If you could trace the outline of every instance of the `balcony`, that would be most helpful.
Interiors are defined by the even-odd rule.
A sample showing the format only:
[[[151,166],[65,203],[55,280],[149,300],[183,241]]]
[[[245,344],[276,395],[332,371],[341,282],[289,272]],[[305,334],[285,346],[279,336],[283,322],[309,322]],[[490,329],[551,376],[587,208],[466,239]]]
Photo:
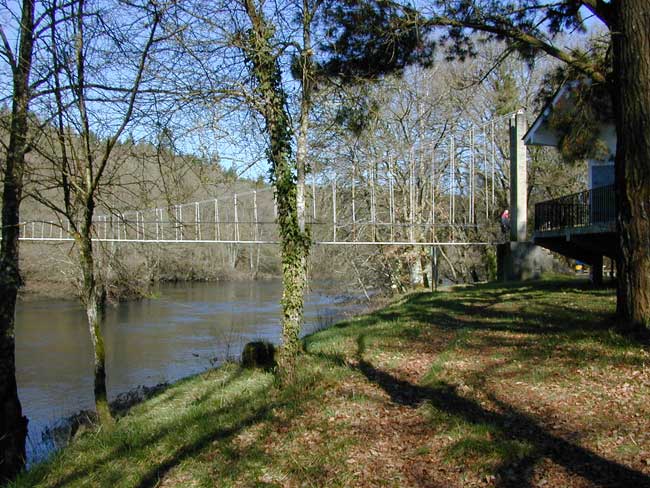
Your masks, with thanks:
[[[565,196],[536,204],[535,209],[535,233],[557,232],[570,229],[574,230],[581,229],[587,231],[597,228],[604,230],[609,230],[615,225],[616,219],[615,191],[613,184]]]
[[[535,222],[533,238],[534,243],[569,257],[589,262],[596,256],[602,256],[615,257],[618,244],[616,232],[616,203],[614,185],[609,185],[565,196],[536,204],[535,209]]]

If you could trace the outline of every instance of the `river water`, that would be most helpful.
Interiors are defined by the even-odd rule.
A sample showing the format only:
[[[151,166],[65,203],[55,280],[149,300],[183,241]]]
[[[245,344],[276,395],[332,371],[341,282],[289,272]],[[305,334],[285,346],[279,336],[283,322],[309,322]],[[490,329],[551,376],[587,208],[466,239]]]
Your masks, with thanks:
[[[109,400],[140,385],[150,386],[179,379],[205,370],[230,358],[237,359],[245,343],[257,339],[263,339],[278,343],[280,339],[280,309],[281,283],[277,281],[202,283],[161,286],[159,298],[121,303],[108,309],[104,331],[107,356],[107,372]],[[16,315],[16,356],[18,389],[24,412],[29,420],[28,452],[32,460],[43,455],[42,431],[58,420],[84,409],[94,409],[92,350],[84,312],[77,300],[43,300],[18,304]],[[315,284],[306,299],[304,334],[325,326],[352,313],[360,307],[337,295],[324,284]]]

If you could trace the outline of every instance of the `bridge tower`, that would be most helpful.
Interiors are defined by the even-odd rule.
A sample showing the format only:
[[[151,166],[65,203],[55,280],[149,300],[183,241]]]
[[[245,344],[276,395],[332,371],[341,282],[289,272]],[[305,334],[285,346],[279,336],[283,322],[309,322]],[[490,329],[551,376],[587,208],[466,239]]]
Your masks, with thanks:
[[[526,115],[521,110],[511,116],[509,123],[510,153],[510,226],[509,241],[497,245],[497,273],[499,281],[518,281],[537,278],[541,276],[543,270],[552,267],[552,258],[548,252],[528,240],[527,225],[527,151],[523,140],[527,130]]]

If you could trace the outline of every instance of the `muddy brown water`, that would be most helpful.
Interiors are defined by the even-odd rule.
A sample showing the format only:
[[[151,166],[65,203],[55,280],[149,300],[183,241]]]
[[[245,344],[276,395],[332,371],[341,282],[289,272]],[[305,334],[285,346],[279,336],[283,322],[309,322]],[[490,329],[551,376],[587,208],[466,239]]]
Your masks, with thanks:
[[[107,371],[109,400],[140,385],[150,386],[165,382],[170,382],[201,372],[230,358],[238,358],[244,344],[252,340],[263,339],[278,343],[280,339],[280,309],[281,283],[276,280],[250,282],[203,283],[162,286],[159,298],[122,303],[115,307],[109,307],[104,331],[107,354]],[[51,449],[42,438],[43,430],[61,419],[84,409],[93,409],[92,351],[83,309],[76,300],[43,300],[18,304],[16,315],[16,355],[18,388],[25,415],[29,418],[28,453],[32,461],[47,454]],[[307,295],[304,334],[325,326],[359,311],[360,305],[336,294],[334,286],[318,282]]]

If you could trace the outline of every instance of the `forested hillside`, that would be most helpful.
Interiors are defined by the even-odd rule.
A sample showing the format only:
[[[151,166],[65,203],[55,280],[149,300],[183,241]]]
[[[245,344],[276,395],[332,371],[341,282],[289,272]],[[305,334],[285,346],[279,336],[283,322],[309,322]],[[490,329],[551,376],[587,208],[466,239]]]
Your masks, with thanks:
[[[137,143],[127,140],[117,147],[110,167],[111,177],[102,189],[101,200],[97,210],[98,215],[117,215],[131,211],[155,208],[170,208],[177,204],[210,199],[269,188],[262,178],[251,179],[239,176],[235,168],[224,169],[220,162],[192,155],[181,155],[170,146],[166,147],[143,142]],[[170,244],[98,243],[96,252],[104,267],[109,297],[116,300],[148,295],[153,292],[155,283],[161,281],[208,281],[277,277],[278,270],[277,253],[267,247],[257,246]],[[56,296],[67,294],[74,290],[79,274],[72,243],[25,242],[22,246],[22,269],[26,284],[25,293]],[[22,206],[22,220],[31,231],[32,221],[36,235],[52,236],[67,235],[68,224],[50,208],[61,204],[64,195],[47,166],[36,154],[30,158],[31,168]],[[271,194],[267,191],[260,197],[269,199]],[[271,200],[259,204],[273,206]]]

